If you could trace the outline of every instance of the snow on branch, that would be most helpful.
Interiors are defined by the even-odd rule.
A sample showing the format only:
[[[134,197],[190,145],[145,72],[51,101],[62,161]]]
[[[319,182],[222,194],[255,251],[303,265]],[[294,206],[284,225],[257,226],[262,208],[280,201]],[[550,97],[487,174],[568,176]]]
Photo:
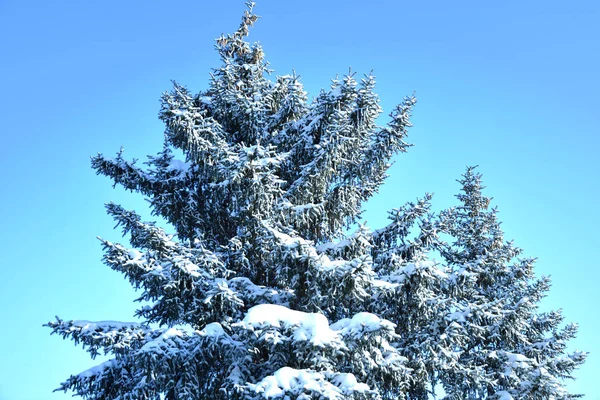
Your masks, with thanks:
[[[52,334],[57,334],[65,338],[71,338],[76,344],[81,343],[94,358],[102,352],[102,354],[125,354],[132,348],[138,347],[146,340],[152,337],[152,330],[142,324],[133,322],[128,323],[113,321],[102,321],[98,322],[74,320],[66,321],[56,317],[56,321],[44,325],[52,328]]]

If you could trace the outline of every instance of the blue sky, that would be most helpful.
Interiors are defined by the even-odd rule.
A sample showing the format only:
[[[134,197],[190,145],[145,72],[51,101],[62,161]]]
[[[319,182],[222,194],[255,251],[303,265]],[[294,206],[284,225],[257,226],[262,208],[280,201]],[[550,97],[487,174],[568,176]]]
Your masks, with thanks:
[[[593,1],[409,2],[375,0],[371,2],[305,0],[301,2],[262,1],[255,10],[262,17],[249,38],[262,43],[276,75],[297,70],[311,96],[350,67],[360,75],[374,70],[386,114],[402,97],[415,91],[419,99],[409,140],[416,146],[398,157],[380,194],[369,203],[366,217],[372,227],[382,226],[387,210],[432,191],[437,210],[456,204],[457,180],[467,165],[478,164],[494,204],[498,206],[506,234],[530,256],[539,257],[537,274],[552,274],[554,285],[543,308],[563,308],[566,320],[580,323],[580,335],[571,347],[592,352],[570,388],[599,400],[596,380],[600,365],[600,346],[596,340],[600,326],[598,241],[599,147],[600,108],[599,3]],[[0,400],[67,399],[70,394],[50,393],[64,379],[93,365],[86,353],[41,327],[56,315],[69,319],[132,321],[135,294],[122,277],[101,264],[101,248],[96,236],[119,241],[111,219],[104,214],[103,204],[111,200],[146,213],[143,198],[113,188],[106,178],[96,176],[89,166],[89,157],[99,151],[110,155],[123,146],[128,158],[142,158],[161,149],[163,128],[157,118],[159,96],[176,80],[195,91],[207,88],[210,69],[219,63],[212,39],[237,28],[244,6],[242,0],[155,2],[150,1],[56,2],[0,0],[0,115],[2,119],[0,158],[2,226],[0,231],[2,278],[0,282],[0,342],[3,350],[0,365]]]

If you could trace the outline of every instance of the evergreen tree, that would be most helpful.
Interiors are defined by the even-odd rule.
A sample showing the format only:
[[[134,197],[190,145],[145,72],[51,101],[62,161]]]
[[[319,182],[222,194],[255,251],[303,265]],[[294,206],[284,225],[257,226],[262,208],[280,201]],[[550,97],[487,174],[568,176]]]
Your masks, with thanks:
[[[125,188],[146,195],[154,214],[165,219],[175,230],[174,236],[113,202],[105,207],[129,239],[129,246],[102,240],[105,264],[124,275],[140,294],[139,323],[58,320],[48,323],[53,332],[82,344],[92,357],[107,353],[112,359],[71,377],[58,388],[89,399],[312,399],[428,399],[441,384],[450,398],[569,398],[561,383],[585,357],[585,353],[565,356],[565,342],[576,333],[573,325],[561,330],[559,313],[540,314],[535,306],[548,286],[547,279],[534,281],[531,259],[511,263],[520,252],[504,242],[494,213],[480,192],[479,177],[469,170],[463,182],[465,193],[459,197],[464,205],[438,215],[430,210],[431,195],[390,212],[390,225],[374,231],[358,223],[363,204],[381,186],[393,155],[407,150],[406,136],[415,97],[408,97],[390,113],[390,122],[382,128],[375,123],[381,112],[372,75],[357,81],[353,74],[335,80],[310,103],[297,75],[278,76],[273,82],[261,46],[244,41],[256,18],[250,4],[237,31],[216,40],[222,65],[213,72],[208,90],[195,94],[178,84],[162,96],[160,118],[166,125],[164,148],[141,167],[124,159],[121,151],[112,159],[100,154],[92,159],[93,169]],[[440,232],[456,238],[452,245],[440,240]],[[443,263],[430,261],[432,251],[442,255]]]
[[[534,259],[518,257],[523,251],[505,240],[497,216],[497,208],[489,209],[491,200],[483,195],[481,176],[470,166],[460,181],[462,192],[458,196],[460,206],[441,213],[439,227],[452,237],[453,243],[437,246],[451,271],[449,294],[453,299],[453,312],[445,317],[453,322],[464,339],[457,356],[460,368],[443,371],[440,380],[450,398],[572,399],[560,379],[570,378],[573,370],[585,361],[586,353],[580,352],[565,354],[567,342],[576,335],[577,327],[574,323],[560,329],[562,318],[560,311],[545,313],[538,312],[538,304],[550,288],[549,277],[536,279],[534,273]]]

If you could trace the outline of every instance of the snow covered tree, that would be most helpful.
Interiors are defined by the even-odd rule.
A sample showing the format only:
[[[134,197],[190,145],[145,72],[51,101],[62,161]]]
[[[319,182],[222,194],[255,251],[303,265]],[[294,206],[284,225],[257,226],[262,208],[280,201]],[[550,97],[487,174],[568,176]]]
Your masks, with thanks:
[[[576,352],[565,354],[567,342],[576,335],[577,327],[574,323],[560,328],[563,318],[560,312],[543,313],[538,311],[538,304],[550,288],[549,277],[535,278],[533,258],[518,258],[523,251],[505,240],[497,216],[497,209],[489,208],[491,199],[483,195],[481,176],[470,166],[461,179],[462,193],[457,196],[462,205],[441,213],[439,226],[454,242],[437,246],[451,271],[449,290],[453,300],[453,312],[445,317],[453,322],[464,339],[457,356],[460,367],[446,370],[439,375],[446,393],[452,398],[566,399],[575,397],[566,392],[561,379],[570,378],[573,370],[585,361],[586,353]]]
[[[244,41],[256,19],[251,2],[237,31],[216,40],[222,65],[214,70],[208,89],[197,94],[178,84],[162,96],[160,118],[166,124],[164,147],[142,167],[124,159],[122,150],[114,159],[100,154],[92,159],[92,167],[126,189],[146,195],[153,213],[171,224],[174,235],[116,204],[108,203],[106,209],[129,238],[129,246],[102,240],[105,264],[122,273],[140,293],[137,323],[58,320],[48,323],[53,332],[83,345],[92,356],[111,355],[111,360],[71,377],[58,388],[89,399],[429,399],[441,384],[449,398],[567,398],[560,381],[584,360],[585,354],[563,356],[566,342],[576,330],[571,326],[559,331],[559,313],[539,314],[534,306],[548,286],[547,280],[533,281],[531,259],[510,264],[519,251],[504,242],[493,212],[487,212],[487,200],[480,195],[477,176],[465,178],[464,206],[438,215],[430,210],[430,195],[389,212],[390,224],[374,231],[359,223],[362,207],[383,182],[392,157],[410,147],[405,141],[415,97],[408,97],[390,113],[390,121],[384,128],[375,123],[381,112],[372,75],[357,81],[353,74],[335,80],[310,103],[296,74],[271,79],[261,46]],[[440,231],[457,239],[449,245],[439,238]],[[442,255],[443,263],[430,261],[432,251]]]

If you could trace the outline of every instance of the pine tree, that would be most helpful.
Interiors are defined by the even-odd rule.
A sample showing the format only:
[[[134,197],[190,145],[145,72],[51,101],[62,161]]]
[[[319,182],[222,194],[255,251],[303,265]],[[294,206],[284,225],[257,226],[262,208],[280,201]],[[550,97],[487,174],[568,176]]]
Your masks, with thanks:
[[[163,149],[142,167],[124,159],[122,150],[114,159],[99,154],[91,160],[93,169],[125,188],[148,197],[152,212],[172,225],[174,235],[115,203],[105,207],[129,239],[129,246],[102,240],[105,264],[122,273],[140,293],[139,323],[97,322],[59,319],[46,324],[57,334],[82,344],[92,356],[110,354],[111,360],[71,377],[58,388],[89,399],[319,399],[428,399],[441,384],[448,395],[461,398],[568,398],[560,381],[585,359],[585,354],[564,356],[566,340],[576,333],[573,325],[559,331],[559,313],[537,314],[535,306],[548,286],[546,278],[534,282],[531,259],[509,264],[520,252],[504,242],[494,212],[486,212],[488,200],[480,195],[477,175],[466,175],[463,206],[438,215],[431,211],[430,195],[389,212],[390,225],[374,231],[359,223],[362,207],[384,181],[392,156],[407,150],[406,138],[415,97],[408,97],[390,113],[390,122],[382,128],[375,123],[381,112],[371,74],[358,82],[353,74],[335,80],[310,103],[296,74],[271,78],[261,46],[244,41],[257,18],[250,2],[238,31],[216,40],[222,65],[213,71],[208,90],[195,94],[177,83],[161,99],[160,118],[166,126]],[[457,241],[448,246],[439,234],[452,235]],[[444,264],[430,260],[432,252],[441,254]]]
[[[563,318],[560,311],[546,313],[538,312],[539,303],[550,288],[549,277],[536,278],[534,274],[534,258],[519,258],[523,251],[505,240],[497,215],[497,208],[490,208],[491,199],[483,195],[481,175],[475,172],[475,167],[469,167],[459,182],[463,190],[458,196],[460,206],[441,213],[439,227],[454,240],[451,244],[442,244],[438,248],[451,271],[450,294],[453,298],[454,311],[445,318],[455,323],[464,340],[457,358],[461,368],[447,370],[440,376],[446,392],[452,398],[566,399],[575,397],[567,392],[561,379],[570,378],[573,371],[586,360],[586,352],[565,353],[568,340],[574,337],[577,331],[575,323],[560,329]]]

